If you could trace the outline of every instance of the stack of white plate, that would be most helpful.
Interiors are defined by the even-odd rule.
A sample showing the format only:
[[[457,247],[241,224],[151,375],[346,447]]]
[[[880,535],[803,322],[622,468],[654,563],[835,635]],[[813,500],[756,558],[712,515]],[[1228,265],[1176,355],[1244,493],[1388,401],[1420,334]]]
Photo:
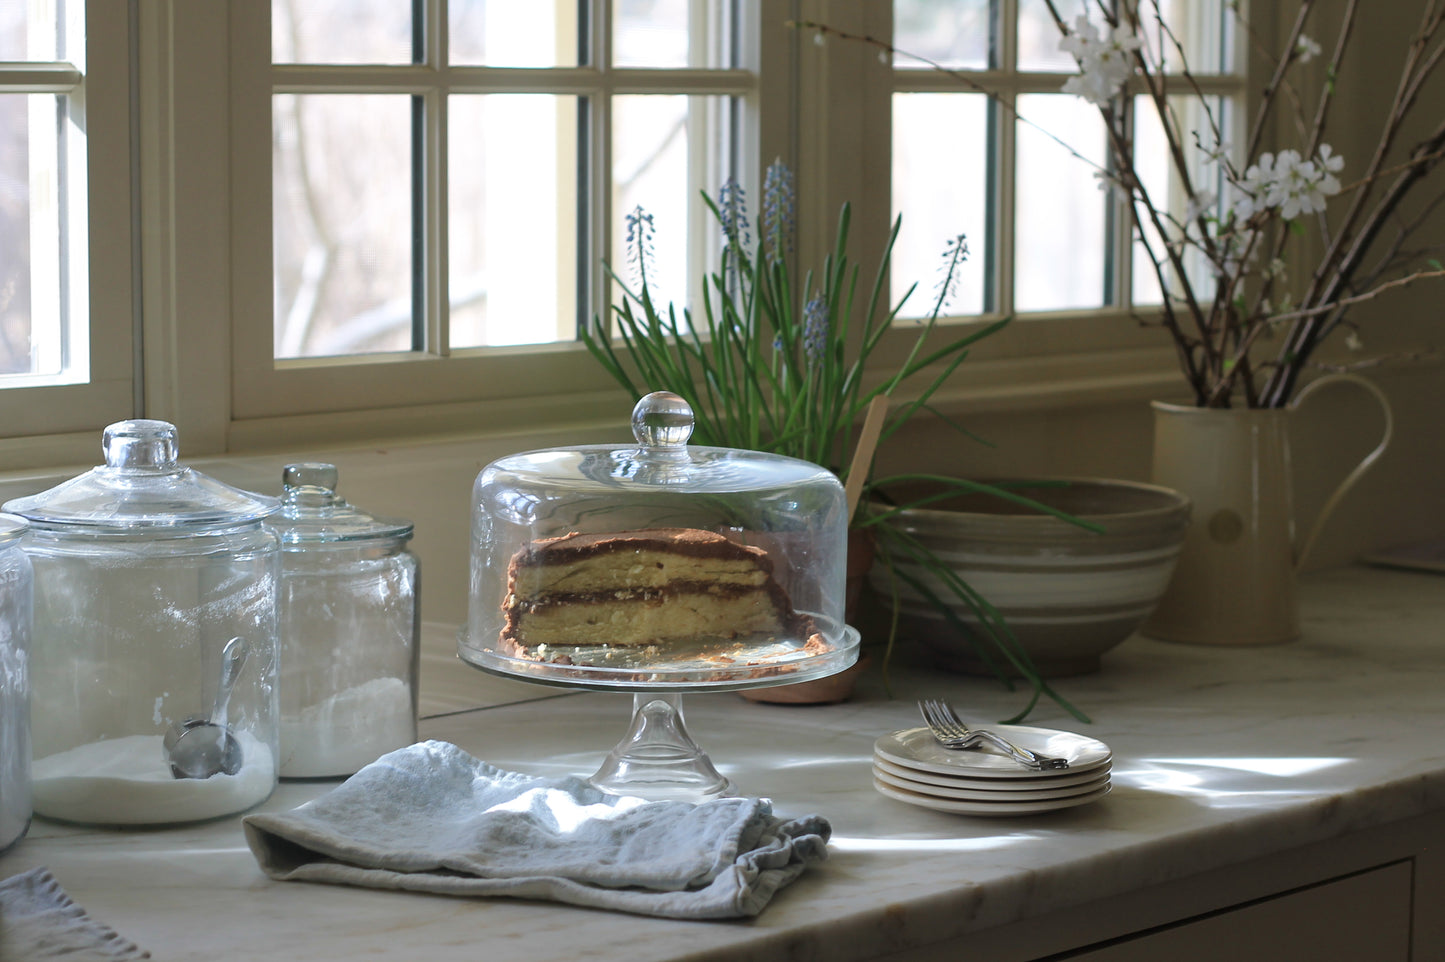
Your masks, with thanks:
[[[1039,771],[1027,767],[991,748],[947,749],[938,744],[926,728],[908,729],[885,735],[875,741],[873,763],[874,787],[890,798],[938,811],[976,815],[1001,816],[1040,813],[1087,804],[1109,793],[1112,752],[1103,742],[1071,732],[1020,726],[996,724],[987,727],[1020,747],[1068,760],[1068,768]]]

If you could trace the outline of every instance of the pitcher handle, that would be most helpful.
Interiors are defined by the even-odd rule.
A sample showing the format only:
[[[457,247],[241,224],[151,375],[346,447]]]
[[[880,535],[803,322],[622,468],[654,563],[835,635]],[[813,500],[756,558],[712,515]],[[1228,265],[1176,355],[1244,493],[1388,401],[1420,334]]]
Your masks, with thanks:
[[[1345,495],[1385,451],[1392,437],[1394,422],[1392,408],[1385,394],[1372,382],[1358,375],[1346,373],[1335,373],[1323,376],[1306,385],[1296,397],[1290,408],[1298,408],[1308,396],[1324,386],[1334,383],[1352,383],[1371,393],[1379,403],[1384,417],[1384,431],[1378,443],[1355,467],[1343,480],[1327,500],[1314,521],[1309,533],[1296,555],[1294,567],[1299,572],[1318,538],[1325,522]]]

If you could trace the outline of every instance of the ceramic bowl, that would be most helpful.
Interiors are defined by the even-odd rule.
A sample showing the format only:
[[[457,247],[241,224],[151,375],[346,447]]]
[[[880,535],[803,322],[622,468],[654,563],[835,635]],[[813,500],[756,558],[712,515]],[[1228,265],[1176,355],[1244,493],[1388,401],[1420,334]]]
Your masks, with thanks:
[[[991,496],[968,494],[901,512],[885,522],[919,540],[1000,613],[1041,674],[1052,677],[1097,671],[1101,655],[1129,637],[1153,609],[1166,587],[1180,553],[1191,507],[1185,495],[1159,486],[1115,480],[1053,479],[1046,482],[1009,483],[1012,490],[1104,528],[1100,534]],[[893,579],[881,564],[872,568],[871,585],[886,601],[890,596],[890,579],[898,583],[900,633],[930,648],[941,667],[973,673],[992,673],[970,637],[978,632],[978,620],[927,567],[895,557],[898,573],[918,580],[947,602],[966,628],[962,631],[903,577]],[[888,491],[896,503],[907,503],[927,489]]]

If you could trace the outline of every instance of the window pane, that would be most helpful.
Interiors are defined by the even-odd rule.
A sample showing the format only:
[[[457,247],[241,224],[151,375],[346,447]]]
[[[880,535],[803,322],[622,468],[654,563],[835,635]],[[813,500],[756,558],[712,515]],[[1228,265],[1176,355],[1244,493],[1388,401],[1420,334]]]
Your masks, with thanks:
[[[1018,97],[1018,114],[1033,123],[1017,122],[1015,306],[1019,311],[1032,311],[1099,307],[1104,303],[1108,242],[1106,219],[1107,193],[1098,189],[1099,182],[1092,174],[1105,164],[1105,131],[1098,110],[1077,96],[1033,94]],[[1042,131],[1047,131],[1087,159],[1078,158]]]
[[[272,58],[275,63],[338,64],[393,64],[413,62],[412,4],[403,0],[272,0]]]
[[[65,101],[53,95],[0,95],[0,374],[60,374],[72,360],[65,341],[67,302],[61,291],[65,273],[62,261],[65,188],[59,163]]]
[[[1232,28],[1233,15],[1226,10],[1222,0],[1159,0],[1160,13],[1169,30],[1167,34],[1161,32],[1152,10],[1145,19],[1142,37],[1149,62],[1156,64],[1162,59],[1166,72],[1179,72],[1182,67],[1177,48],[1182,47],[1190,70],[1197,73],[1221,73],[1227,70],[1228,37]]]
[[[732,2],[728,0],[616,0],[613,11],[613,65],[621,67],[650,68],[729,67],[733,59],[729,51]]]
[[[1019,70],[1077,72],[1078,64],[1071,54],[1058,49],[1062,35],[1045,0],[1018,0],[1017,65]],[[1087,11],[1091,22],[1101,26],[1104,21],[1097,4],[1079,0],[1055,0],[1055,7],[1072,29],[1075,17]]]
[[[453,64],[535,68],[578,65],[578,42],[577,0],[448,0],[449,61]]]
[[[59,37],[58,27],[66,18],[66,0],[53,0],[49,3],[36,3],[31,0],[0,0],[0,61],[56,61],[65,55],[58,49]]]
[[[577,192],[577,98],[542,95],[456,95],[449,99],[449,235],[450,345],[455,348],[571,340],[576,334]]]
[[[1223,193],[1220,165],[1194,144],[1192,136],[1186,133],[1185,154],[1193,196],[1186,190],[1169,153],[1163,127],[1152,99],[1145,97],[1135,98],[1134,166],[1154,206],[1167,211],[1172,220],[1166,225],[1170,237],[1175,239],[1186,222],[1191,236],[1199,238],[1199,228],[1192,215],[1201,212],[1210,217],[1218,215],[1218,202]],[[1198,131],[1204,148],[1214,147],[1211,122],[1226,130],[1221,100],[1209,100],[1210,112],[1205,112],[1205,102],[1193,97],[1174,97],[1168,102],[1183,131]],[[1142,241],[1134,239],[1132,299],[1139,304],[1161,303],[1159,276]],[[1185,247],[1185,264],[1195,291],[1199,291],[1210,274],[1210,266],[1196,246]],[[1152,223],[1140,224],[1153,255],[1166,261],[1160,236]]]
[[[613,158],[611,267],[631,285],[637,281],[636,247],[627,244],[627,218],[639,205],[651,216],[655,238],[646,261],[647,279],[655,301],[681,305],[701,291],[706,245],[715,238],[715,226],[698,193],[705,188],[713,197],[729,173],[719,159],[727,156],[722,134],[732,103],[728,98],[655,95],[617,96],[613,102]]]
[[[991,237],[987,206],[989,144],[987,98],[979,94],[896,94],[893,98],[893,215],[902,215],[902,226],[894,251],[891,273],[892,304],[896,304],[912,283],[918,285],[901,314],[905,317],[922,317],[931,313],[943,276],[938,269],[947,240],[966,233],[971,256],[961,266],[953,296],[944,307],[944,314],[976,314],[985,311],[985,270]]]
[[[991,63],[992,29],[990,14],[991,0],[894,0],[894,45],[901,51],[920,56],[946,67],[962,69],[987,69]],[[920,66],[918,61],[906,56],[894,56],[895,65],[903,68]]]
[[[32,321],[30,263],[30,180],[28,138],[27,101],[35,99],[16,95],[0,96],[0,374],[30,373],[34,370],[31,359]]]
[[[275,281],[275,357],[288,358],[413,349],[412,161],[411,156],[413,98],[400,95],[276,95],[273,104],[273,198]]]
[[[0,61],[6,60],[17,61],[28,59],[27,42],[27,16],[28,0],[0,0]]]
[[[29,24],[29,0],[0,0],[0,61],[22,61],[35,59],[54,60],[54,46],[52,41],[49,52],[38,53],[29,48],[37,38]]]

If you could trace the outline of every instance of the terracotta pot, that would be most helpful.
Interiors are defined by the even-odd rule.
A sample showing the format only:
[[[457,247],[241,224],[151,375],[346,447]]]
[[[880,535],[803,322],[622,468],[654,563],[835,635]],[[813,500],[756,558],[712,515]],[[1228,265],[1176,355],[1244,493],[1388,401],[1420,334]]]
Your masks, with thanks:
[[[739,693],[746,699],[755,702],[783,704],[829,704],[845,700],[852,695],[858,680],[866,670],[869,659],[865,652],[851,667],[830,676],[796,684],[744,690]],[[866,530],[850,530],[848,534],[846,565],[846,596],[845,619],[852,624],[859,595],[875,557],[875,545],[872,533]]]
[[[1295,573],[1313,545],[1324,522],[1347,491],[1386,448],[1392,432],[1392,415],[1387,399],[1372,383],[1354,375],[1326,375],[1308,385],[1291,407],[1283,409],[1207,409],[1155,402],[1154,482],[1185,492],[1195,504],[1194,519],[1171,582],[1140,632],[1158,640],[1208,645],[1251,646],[1285,643],[1300,636]],[[1334,383],[1352,383],[1373,393],[1385,414],[1385,429],[1380,443],[1348,475],[1326,503],[1306,539],[1296,542],[1288,427],[1294,411],[1315,390]]]

